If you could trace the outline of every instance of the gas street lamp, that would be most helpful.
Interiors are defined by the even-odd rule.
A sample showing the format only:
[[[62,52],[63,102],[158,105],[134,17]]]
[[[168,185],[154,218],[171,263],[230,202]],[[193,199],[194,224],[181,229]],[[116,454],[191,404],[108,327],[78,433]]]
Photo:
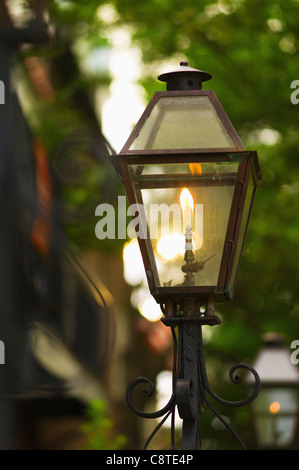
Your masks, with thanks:
[[[252,409],[253,419],[258,446],[263,449],[285,449],[298,448],[299,426],[299,373],[298,366],[291,363],[291,351],[284,347],[282,337],[275,333],[270,333],[264,336],[263,346],[258,354],[254,363],[254,368],[258,372],[261,382],[261,389],[258,397],[252,405]],[[246,383],[251,384],[253,379],[249,375]]]
[[[215,325],[221,322],[214,309],[215,301],[232,300],[249,218],[257,185],[261,175],[256,151],[247,151],[212,89],[202,91],[202,82],[209,80],[212,75],[189,67],[187,62],[181,62],[180,67],[173,71],[160,75],[158,79],[167,83],[167,91],[155,93],[121,151],[112,161],[124,183],[130,205],[150,291],[164,313],[163,323],[172,328],[175,347],[173,394],[167,406],[157,413],[147,414],[135,409],[132,400],[132,394],[137,383],[144,382],[150,384],[150,394],[154,391],[151,382],[144,378],[137,379],[130,384],[127,394],[128,403],[133,410],[144,417],[155,417],[172,413],[176,405],[183,422],[181,449],[197,449],[199,444],[198,419],[208,401],[207,392],[219,401],[235,406],[242,406],[257,396],[258,376],[248,365],[241,365],[253,371],[257,387],[248,399],[235,403],[226,402],[215,395],[210,388],[206,376],[202,348],[201,325]],[[231,372],[231,379],[236,383],[238,378],[232,376],[237,366]]]

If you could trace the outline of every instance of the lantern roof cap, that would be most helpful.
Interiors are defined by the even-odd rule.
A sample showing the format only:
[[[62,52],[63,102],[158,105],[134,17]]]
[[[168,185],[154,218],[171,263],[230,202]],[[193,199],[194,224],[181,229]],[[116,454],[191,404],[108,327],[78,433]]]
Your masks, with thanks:
[[[263,336],[263,345],[252,367],[256,370],[260,377],[262,385],[277,386],[294,386],[299,387],[299,370],[291,361],[291,352],[283,345],[283,336],[276,333],[269,333]],[[250,373],[247,377],[247,383],[252,383],[252,377]]]
[[[267,347],[272,347],[283,348],[284,346],[284,339],[283,335],[280,334],[275,332],[271,332],[264,334],[262,338],[263,345]]]
[[[158,80],[162,81],[167,83],[167,90],[187,90],[202,89],[202,82],[210,80],[213,77],[207,72],[190,67],[189,66],[187,61],[180,61],[180,67],[173,70],[169,72],[163,73],[158,76]]]

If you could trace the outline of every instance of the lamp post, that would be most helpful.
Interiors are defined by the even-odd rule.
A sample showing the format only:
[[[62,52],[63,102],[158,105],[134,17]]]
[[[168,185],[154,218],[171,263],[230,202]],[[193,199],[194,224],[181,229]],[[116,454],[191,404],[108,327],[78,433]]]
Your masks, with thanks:
[[[164,316],[161,321],[173,330],[174,348],[173,392],[168,404],[160,411],[149,414],[136,409],[132,399],[133,391],[138,383],[147,383],[150,388],[146,393],[153,394],[153,385],[148,379],[140,377],[128,386],[127,399],[130,407],[142,417],[153,418],[173,413],[176,406],[183,421],[181,449],[197,449],[199,445],[199,417],[207,403],[211,407],[206,394],[231,406],[241,406],[254,399],[258,392],[258,376],[249,366],[242,364],[231,369],[231,378],[235,384],[240,379],[234,376],[234,371],[241,366],[251,370],[257,384],[251,396],[237,403],[225,402],[210,389],[206,375],[202,344],[202,325],[216,325],[221,323],[214,309],[215,301],[232,300],[244,241],[256,187],[261,176],[256,151],[247,151],[213,91],[202,91],[202,83],[210,79],[211,74],[189,67],[187,62],[181,62],[180,67],[173,71],[160,75],[158,79],[167,83],[167,91],[155,93],[121,151],[112,161],[124,183],[135,223],[135,227],[151,294],[160,305]]]
[[[259,447],[263,449],[288,449],[298,447],[299,427],[299,373],[298,366],[291,363],[291,351],[284,347],[282,337],[275,333],[270,333],[264,336],[263,346],[258,354],[254,364],[254,369],[258,372],[261,382],[261,388],[259,396],[252,405],[253,418],[257,442]],[[248,384],[252,384],[252,380],[249,375],[247,379]]]

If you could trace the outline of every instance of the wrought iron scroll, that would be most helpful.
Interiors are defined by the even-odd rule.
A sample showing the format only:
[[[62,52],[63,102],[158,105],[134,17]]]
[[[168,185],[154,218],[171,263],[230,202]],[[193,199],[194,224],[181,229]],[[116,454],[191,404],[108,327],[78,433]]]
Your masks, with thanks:
[[[142,393],[145,397],[152,397],[155,391],[155,387],[152,381],[145,377],[139,377],[131,381],[127,389],[126,397],[128,405],[134,413],[142,417],[146,418],[153,419],[161,417],[170,411],[174,409],[176,403],[175,388],[175,383],[177,368],[177,340],[175,330],[172,326],[171,331],[172,331],[174,355],[173,356],[173,392],[169,401],[161,410],[152,413],[146,412],[139,410],[134,406],[133,401],[133,392],[136,387],[140,384],[145,384],[147,388],[143,388]]]
[[[171,434],[171,440],[172,448],[175,449],[175,409],[178,408],[179,413],[184,422],[188,421],[189,424],[184,431],[184,424],[183,425],[182,443],[187,443],[188,449],[193,449],[194,441],[194,437],[186,434],[194,434],[196,426],[198,425],[199,415],[203,413],[204,406],[207,405],[215,415],[232,434],[244,449],[246,448],[243,442],[235,431],[223,418],[212,405],[207,396],[209,396],[219,403],[231,407],[241,407],[247,405],[256,398],[259,392],[260,384],[260,380],[256,371],[250,365],[243,363],[237,364],[230,369],[229,374],[230,379],[233,384],[237,385],[242,382],[240,376],[235,374],[238,369],[245,369],[254,376],[255,383],[252,392],[245,399],[238,401],[228,401],[218,396],[210,387],[206,371],[201,330],[201,324],[205,324],[205,320],[200,317],[194,318],[191,322],[189,317],[185,322],[183,317],[173,317],[170,319],[162,318],[163,323],[171,327],[174,347],[172,394],[167,404],[160,410],[153,412],[145,412],[136,408],[133,403],[133,393],[137,386],[141,384],[145,385],[141,393],[146,397],[152,397],[155,391],[155,387],[153,383],[145,377],[139,377],[135,379],[128,385],[126,398],[128,405],[133,412],[141,417],[150,419],[163,418],[150,435],[145,444],[144,449],[146,449],[152,439],[157,432],[163,425],[168,417],[172,415]],[[184,345],[184,336],[188,330],[191,331],[193,327],[197,332],[198,344],[192,355],[193,365],[192,363],[189,370],[198,371],[193,373],[191,381],[186,368],[186,353]],[[198,396],[194,398],[194,394],[191,393],[191,388],[197,392]],[[195,425],[189,425],[193,418]],[[177,336],[175,327],[179,328]],[[185,438],[183,435],[185,431]]]

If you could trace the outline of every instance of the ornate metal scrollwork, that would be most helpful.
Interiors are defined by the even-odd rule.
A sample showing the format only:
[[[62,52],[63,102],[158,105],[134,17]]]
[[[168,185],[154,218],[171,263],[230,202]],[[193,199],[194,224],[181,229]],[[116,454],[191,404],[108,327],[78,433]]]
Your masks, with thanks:
[[[147,388],[143,388],[142,393],[145,397],[152,397],[155,391],[155,387],[152,381],[145,377],[139,377],[131,381],[127,389],[126,397],[128,405],[133,412],[138,415],[145,418],[153,419],[161,417],[167,413],[173,410],[176,404],[175,386],[175,382],[177,366],[177,340],[175,331],[172,326],[173,348],[174,352],[173,357],[173,392],[169,401],[162,409],[156,412],[150,413],[139,410],[134,406],[133,401],[133,392],[136,387],[140,384],[145,384]]]
[[[142,394],[147,397],[152,397],[155,391],[155,387],[153,383],[148,378],[144,377],[138,377],[131,382],[128,387],[126,396],[128,405],[134,413],[142,417],[151,419],[158,418],[163,416],[174,408],[176,402],[176,398],[174,392],[169,401],[161,410],[154,412],[144,412],[136,408],[133,404],[132,396],[135,388],[140,384],[145,384],[149,387],[142,390]]]
[[[255,381],[254,387],[249,396],[242,400],[234,402],[226,400],[220,397],[211,389],[206,372],[201,329],[201,322],[198,318],[193,321],[179,317],[172,318],[170,322],[164,319],[163,324],[171,325],[174,345],[173,376],[173,387],[172,394],[167,404],[160,410],[150,413],[139,410],[133,405],[133,391],[140,384],[146,385],[142,392],[145,397],[153,396],[155,389],[154,385],[148,378],[140,377],[131,382],[127,390],[127,402],[132,411],[141,417],[152,419],[164,417],[149,437],[144,447],[146,448],[153,437],[171,414],[172,416],[172,448],[175,448],[174,436],[175,424],[175,409],[176,407],[183,422],[181,445],[181,449],[199,449],[199,416],[203,413],[205,404],[233,435],[241,445],[243,449],[247,449],[235,431],[223,418],[212,405],[208,399],[208,395],[219,403],[231,407],[241,407],[247,405],[257,397],[260,385],[260,380],[256,371],[249,365],[242,363],[233,366],[228,373],[232,383],[237,385],[242,382],[240,376],[234,373],[241,368],[253,374]],[[176,335],[175,326],[177,327],[178,335]]]

